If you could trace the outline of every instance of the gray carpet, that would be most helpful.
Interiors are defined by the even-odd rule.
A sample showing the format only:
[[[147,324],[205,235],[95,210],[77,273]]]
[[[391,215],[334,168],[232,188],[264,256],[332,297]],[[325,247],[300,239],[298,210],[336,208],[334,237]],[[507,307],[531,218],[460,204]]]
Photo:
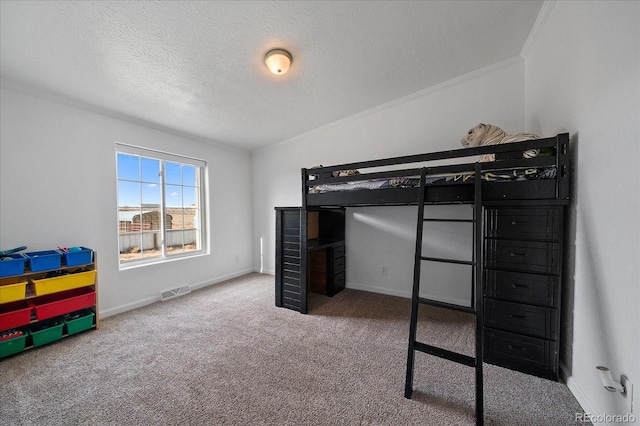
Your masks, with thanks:
[[[474,425],[474,369],[417,353],[414,392],[412,400],[403,397],[410,300],[348,289],[331,298],[313,295],[308,316],[274,306],[274,276],[251,274],[156,304],[102,320],[100,330],[84,333],[0,361],[0,425],[426,425]],[[581,409],[565,385],[485,364],[485,423],[497,425],[570,425]],[[473,353],[473,326],[471,316],[430,308],[422,316],[418,338],[469,354]]]

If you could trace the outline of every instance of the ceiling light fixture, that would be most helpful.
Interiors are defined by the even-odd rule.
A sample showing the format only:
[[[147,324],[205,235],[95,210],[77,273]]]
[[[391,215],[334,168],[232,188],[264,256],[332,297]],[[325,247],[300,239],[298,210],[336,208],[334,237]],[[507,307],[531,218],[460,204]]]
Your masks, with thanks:
[[[264,60],[266,65],[272,73],[278,75],[285,74],[288,70],[291,64],[292,60],[292,56],[288,51],[281,49],[273,49],[266,54]]]

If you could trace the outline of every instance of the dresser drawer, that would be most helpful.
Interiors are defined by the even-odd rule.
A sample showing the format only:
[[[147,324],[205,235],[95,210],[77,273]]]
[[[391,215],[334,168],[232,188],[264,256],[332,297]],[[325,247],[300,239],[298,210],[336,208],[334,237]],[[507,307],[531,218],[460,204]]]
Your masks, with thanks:
[[[561,207],[545,207],[541,208],[502,208],[488,209],[486,212],[485,224],[486,228],[486,236],[492,238],[527,239],[546,240],[557,240],[561,238],[562,232],[562,220],[563,216]]]
[[[490,268],[507,269],[528,272],[552,274],[560,275],[561,253],[561,248],[560,243],[527,241],[517,241],[493,239],[486,239],[485,262],[485,267]]]
[[[333,271],[334,275],[345,271],[345,267],[346,261],[344,257],[340,257],[342,258],[335,259],[333,263]]]
[[[515,334],[484,328],[484,361],[489,363],[558,381],[557,351],[557,342]]]
[[[515,303],[498,301],[490,299],[485,299],[484,310],[484,326],[519,333],[531,336],[555,340],[557,339],[557,313],[556,309]]]
[[[558,308],[559,280],[558,276],[539,275],[519,272],[512,272],[493,270],[485,270],[485,296],[496,299]]]

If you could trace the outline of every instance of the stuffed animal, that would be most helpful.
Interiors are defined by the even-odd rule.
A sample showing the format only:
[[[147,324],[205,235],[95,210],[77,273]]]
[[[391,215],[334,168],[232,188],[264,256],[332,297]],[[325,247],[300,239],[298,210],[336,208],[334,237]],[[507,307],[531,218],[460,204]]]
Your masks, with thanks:
[[[492,145],[528,140],[540,138],[534,134],[522,133],[510,135],[500,128],[494,125],[480,123],[468,131],[466,135],[461,140],[461,144],[465,147],[472,147]],[[540,149],[533,149],[523,152],[523,158],[530,158],[537,157],[540,153]],[[495,154],[485,154],[480,157],[479,162],[486,162],[495,161]]]
[[[334,177],[353,176],[354,175],[360,174],[361,173],[357,170],[349,169],[350,170],[345,170],[333,171],[332,174],[333,178]]]
[[[361,173],[357,170],[349,169],[347,170],[340,170],[331,172],[331,177],[338,177],[351,176],[356,175]],[[311,180],[323,176],[309,174]],[[321,165],[317,165],[312,167],[311,166],[310,170],[320,168],[324,167]],[[327,177],[329,176],[325,176],[323,177]]]

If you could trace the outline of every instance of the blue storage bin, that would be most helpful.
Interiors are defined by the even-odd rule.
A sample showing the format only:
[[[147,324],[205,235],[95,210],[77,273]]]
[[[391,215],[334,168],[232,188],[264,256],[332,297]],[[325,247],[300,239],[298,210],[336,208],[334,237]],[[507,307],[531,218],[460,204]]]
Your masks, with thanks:
[[[78,247],[79,250],[70,251],[62,253],[63,258],[66,266],[70,266],[83,265],[91,263],[92,261],[93,250],[89,248],[83,247]],[[72,250],[73,248],[68,249]]]
[[[25,255],[29,261],[30,267],[31,272],[37,272],[42,271],[59,269],[61,265],[61,252],[57,250],[46,250],[48,251],[30,252],[25,254]]]
[[[1,256],[0,261],[0,277],[4,277],[16,275],[20,275],[24,273],[25,257],[21,254],[8,254],[10,255]]]

